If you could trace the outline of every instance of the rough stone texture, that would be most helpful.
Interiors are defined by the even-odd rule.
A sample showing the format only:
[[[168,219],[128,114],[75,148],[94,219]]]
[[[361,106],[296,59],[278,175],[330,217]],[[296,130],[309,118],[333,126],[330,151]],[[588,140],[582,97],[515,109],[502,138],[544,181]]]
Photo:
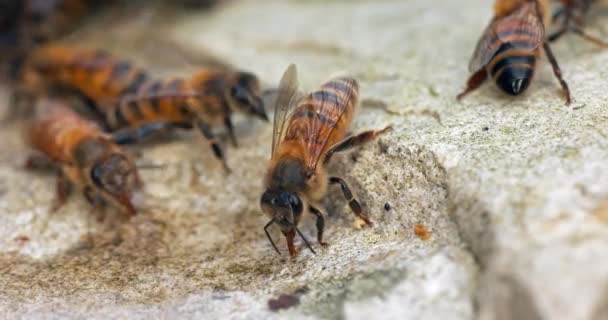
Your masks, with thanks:
[[[466,80],[468,59],[491,14],[488,1],[294,1],[241,1],[210,14],[189,14],[166,32],[181,46],[254,71],[269,85],[275,84],[290,61],[299,65],[301,83],[308,91],[333,74],[350,73],[360,79],[364,101],[354,131],[394,124],[395,131],[349,156],[340,157],[331,169],[348,178],[376,224],[373,229],[354,230],[352,216],[338,191],[333,189],[326,204],[330,214],[326,236],[331,245],[314,256],[304,249],[296,259],[276,256],[261,230],[266,220],[257,207],[265,161],[269,155],[271,129],[268,124],[242,119],[237,124],[241,148],[228,148],[229,161],[236,171],[226,178],[196,133],[183,133],[171,142],[147,145],[142,160],[167,165],[166,169],[145,171],[146,188],[140,199],[141,215],[130,221],[110,212],[104,222],[98,222],[78,196],[57,214],[47,212],[53,196],[53,178],[19,169],[28,151],[19,140],[17,123],[1,129],[3,140],[0,144],[0,236],[0,314],[32,318],[53,313],[55,318],[210,318],[221,317],[244,319],[278,318],[417,319],[608,319],[608,249],[608,111],[607,70],[608,54],[571,35],[553,47],[573,92],[574,104],[565,107],[548,64],[543,63],[529,92],[517,99],[506,97],[489,84],[459,104],[454,98]],[[267,301],[283,294],[298,294],[301,304],[275,314],[267,308]],[[608,10],[599,4],[589,23],[592,31],[608,38],[608,23],[598,18]],[[158,51],[128,51],[139,61],[160,61]],[[431,231],[430,239],[423,241],[412,232],[417,223]],[[166,73],[171,68],[151,63],[151,69]],[[311,236],[314,229],[309,220],[303,229]]]

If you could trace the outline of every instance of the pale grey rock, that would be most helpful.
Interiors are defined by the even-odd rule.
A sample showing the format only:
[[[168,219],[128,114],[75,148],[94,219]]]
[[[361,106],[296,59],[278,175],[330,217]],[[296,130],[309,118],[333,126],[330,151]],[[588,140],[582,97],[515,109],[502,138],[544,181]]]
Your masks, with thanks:
[[[350,73],[360,80],[363,102],[353,132],[393,124],[395,131],[349,156],[340,157],[331,168],[346,177],[376,223],[373,229],[354,230],[352,215],[336,189],[325,204],[331,213],[326,236],[331,245],[315,256],[305,250],[294,260],[276,256],[261,230],[266,220],[258,209],[261,181],[270,150],[271,129],[268,124],[241,118],[237,124],[241,147],[226,150],[235,174],[226,178],[197,133],[180,133],[173,142],[147,145],[142,160],[167,165],[166,169],[145,171],[146,189],[139,199],[143,214],[130,221],[110,212],[104,223],[93,219],[85,203],[76,196],[60,212],[48,213],[53,194],[53,177],[18,169],[28,150],[20,142],[17,125],[3,127],[0,148],[0,252],[0,310],[10,318],[193,318],[273,319],[339,318],[354,319],[606,319],[607,314],[608,262],[608,110],[607,70],[608,53],[569,35],[553,47],[575,98],[572,107],[565,107],[549,67],[543,60],[534,83],[525,95],[513,100],[489,84],[460,103],[453,99],[466,82],[468,59],[492,12],[488,1],[273,1],[238,1],[211,14],[189,14],[165,32],[181,46],[257,73],[268,86],[275,85],[289,62],[298,64],[303,89],[310,90],[332,75]],[[302,290],[300,305],[277,313],[268,310],[267,300]],[[608,38],[608,24],[600,18],[608,9],[600,5],[588,25],[592,31]],[[126,50],[141,61],[160,56],[160,44],[157,52]],[[412,232],[418,223],[432,232],[425,242]],[[314,229],[309,220],[303,230],[312,237]],[[151,66],[166,74],[170,66]],[[21,235],[29,236],[30,242],[15,241]]]

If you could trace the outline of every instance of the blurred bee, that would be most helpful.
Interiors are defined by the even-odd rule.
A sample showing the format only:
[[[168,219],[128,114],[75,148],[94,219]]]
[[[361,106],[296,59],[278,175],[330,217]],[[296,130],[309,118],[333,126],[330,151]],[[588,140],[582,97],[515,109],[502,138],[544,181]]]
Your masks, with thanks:
[[[97,112],[99,117],[103,117],[99,105],[108,101],[114,101],[127,94],[134,92],[146,81],[151,77],[144,71],[134,66],[128,61],[119,59],[102,50],[79,49],[57,44],[48,44],[32,50],[25,58],[19,71],[15,75],[20,84],[17,89],[15,99],[31,96],[49,95],[68,92],[76,94],[89,106],[91,110]]]
[[[265,181],[265,191],[261,197],[261,208],[271,219],[264,230],[274,249],[280,254],[267,229],[273,224],[277,224],[286,238],[290,255],[295,257],[294,237],[297,232],[309,249],[314,253],[313,249],[297,227],[303,212],[308,212],[316,216],[317,238],[319,243],[323,245],[324,218],[317,206],[326,193],[328,185],[339,185],[351,209],[359,220],[366,225],[372,224],[353,195],[349,186],[342,178],[334,176],[328,177],[324,167],[331,159],[334,153],[342,152],[372,141],[392,128],[390,126],[378,131],[366,131],[354,136],[346,136],[355,113],[358,101],[358,84],[353,78],[337,78],[324,83],[320,89],[298,99],[297,94],[297,73],[294,65],[290,65],[281,80],[276,101],[273,134],[272,154]],[[293,109],[289,116],[289,109]]]
[[[498,87],[508,94],[513,95],[519,95],[527,89],[533,77],[537,63],[543,50],[552,66],[555,76],[559,81],[565,96],[566,104],[570,104],[571,100],[570,92],[567,83],[563,80],[561,71],[548,43],[545,38],[545,27],[549,25],[551,17],[549,13],[550,5],[549,0],[497,0],[494,7],[495,16],[481,37],[469,64],[469,70],[474,74],[469,78],[466,90],[457,96],[459,100],[469,93],[482,85],[489,76],[493,78]]]
[[[599,46],[604,47],[608,47],[608,42],[599,39],[589,35],[584,31],[585,19],[592,3],[597,1],[593,0],[560,0],[561,4],[561,8],[558,9],[553,16],[554,21],[561,18],[562,23],[558,30],[549,36],[548,41],[552,42],[558,39],[568,31],[570,31]]]
[[[26,0],[24,3],[24,10],[21,23],[22,35],[26,41],[30,41],[34,43],[42,43],[56,38],[71,31],[78,22],[90,12],[95,1],[85,0]]]
[[[194,127],[198,128],[210,143],[215,156],[222,162],[226,171],[230,171],[225,161],[223,152],[212,131],[213,126],[224,124],[234,145],[237,143],[231,118],[233,112],[238,111],[255,116],[267,121],[267,117],[262,99],[259,81],[255,75],[245,72],[222,71],[213,69],[205,69],[196,73],[188,79],[179,78],[167,81],[149,81],[139,87],[135,93],[123,97],[118,104],[114,104],[104,110],[108,126],[114,133],[115,141],[121,144],[133,143],[140,141],[153,134],[177,128],[189,129]]]
[[[108,203],[122,209],[131,216],[136,214],[136,210],[131,202],[131,194],[142,185],[137,170],[131,157],[112,141],[110,136],[102,132],[96,124],[83,118],[61,103],[46,100],[37,106],[39,113],[32,122],[28,131],[28,137],[31,147],[60,167],[56,187],[56,201],[52,208],[55,210],[62,206],[71,192],[73,186],[79,188],[88,202],[95,207]]]

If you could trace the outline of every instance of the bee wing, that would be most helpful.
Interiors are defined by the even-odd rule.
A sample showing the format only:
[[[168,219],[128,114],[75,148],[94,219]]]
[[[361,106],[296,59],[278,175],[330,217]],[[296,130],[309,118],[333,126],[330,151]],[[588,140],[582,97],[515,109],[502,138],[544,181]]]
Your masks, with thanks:
[[[295,64],[290,64],[289,66],[282,76],[277,93],[277,97],[275,103],[274,113],[273,130],[272,155],[274,155],[278,145],[281,142],[288,117],[288,113],[296,105],[298,98],[298,87],[297,70]]]
[[[349,105],[353,97],[352,90],[346,94],[332,95],[324,91],[318,92],[318,90],[315,94],[314,100],[321,102],[314,104],[314,109],[312,113],[315,117],[306,122],[306,129],[307,135],[305,140],[308,152],[308,158],[306,162],[308,170],[311,172],[315,171],[321,157],[327,150],[330,137],[339,124],[347,109],[346,107],[336,109],[336,105]],[[328,125],[328,119],[332,120],[330,125]],[[308,98],[312,100],[311,93]]]
[[[535,2],[530,2],[520,6],[517,10],[506,16],[493,19],[485,30],[477,45],[473,55],[469,63],[469,72],[476,72],[485,67],[499,50],[504,43],[517,43],[519,49],[527,49],[531,51],[535,50],[543,43],[545,34],[543,23],[541,19]]]

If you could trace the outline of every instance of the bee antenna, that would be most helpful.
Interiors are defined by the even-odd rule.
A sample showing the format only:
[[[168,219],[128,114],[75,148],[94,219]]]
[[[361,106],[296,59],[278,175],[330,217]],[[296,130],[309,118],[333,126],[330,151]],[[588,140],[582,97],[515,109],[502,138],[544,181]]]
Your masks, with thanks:
[[[264,230],[270,242],[277,253],[277,254],[281,255],[281,254],[275,243],[270,235],[269,231],[268,233],[268,228],[276,221],[273,219],[265,225]]]
[[[301,237],[308,248],[313,254],[316,254],[315,250],[312,247],[308,241],[296,226],[294,224],[294,228],[300,237]]]

